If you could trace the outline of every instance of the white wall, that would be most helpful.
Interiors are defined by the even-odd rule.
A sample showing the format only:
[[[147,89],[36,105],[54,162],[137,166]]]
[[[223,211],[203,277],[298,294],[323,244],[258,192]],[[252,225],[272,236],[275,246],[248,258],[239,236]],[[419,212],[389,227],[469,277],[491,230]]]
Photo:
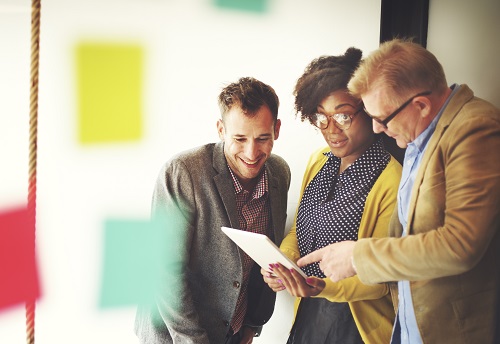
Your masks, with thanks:
[[[274,151],[289,161],[293,176],[290,193],[289,218],[293,216],[304,166],[310,152],[323,143],[320,134],[293,117],[293,85],[311,59],[324,54],[341,54],[350,46],[357,46],[367,53],[378,47],[380,8],[380,1],[364,0],[270,0],[269,12],[264,14],[242,13],[217,9],[211,5],[211,0],[42,0],[42,22],[39,123],[37,242],[43,295],[37,306],[36,329],[37,343],[137,343],[133,330],[134,308],[101,311],[97,308],[102,257],[101,246],[102,223],[107,217],[147,218],[153,182],[162,163],[174,152],[217,139],[215,124],[218,117],[216,98],[222,85],[249,74],[273,86],[281,99],[280,116],[283,122],[281,134]],[[147,66],[145,78],[145,135],[141,142],[94,146],[80,146],[77,141],[74,47],[79,40],[90,38],[108,41],[137,42],[145,46]],[[30,0],[0,0],[0,159],[2,163],[0,183],[0,210],[25,201],[27,193],[29,82]],[[477,93],[499,106],[500,68],[495,62],[498,56],[499,8],[497,0],[479,0],[471,4],[465,0],[431,0],[428,47],[442,60],[450,82],[468,83]],[[291,298],[280,292],[273,317],[256,343],[284,343],[291,323]],[[24,309],[17,307],[0,313],[0,343],[24,343]]]
[[[432,51],[443,65],[449,84],[456,83],[460,84],[465,83],[474,91],[476,96],[483,98],[500,108],[500,65],[499,61],[500,49],[500,1],[496,0],[480,0],[472,2],[467,0],[430,0],[428,41],[427,48]]]

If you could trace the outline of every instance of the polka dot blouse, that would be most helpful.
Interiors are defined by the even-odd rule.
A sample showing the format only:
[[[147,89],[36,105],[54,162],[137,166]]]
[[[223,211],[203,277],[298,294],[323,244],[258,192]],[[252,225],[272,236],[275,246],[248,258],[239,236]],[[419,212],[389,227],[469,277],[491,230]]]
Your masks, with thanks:
[[[324,153],[328,158],[326,163],[306,188],[300,203],[296,222],[297,234],[300,255],[303,256],[332,243],[348,240],[357,240],[359,227],[367,196],[375,182],[390,160],[390,155],[385,149],[380,138],[361,156],[339,175],[340,160],[330,152]],[[319,263],[314,263],[302,268],[308,276],[326,277],[319,268]]]

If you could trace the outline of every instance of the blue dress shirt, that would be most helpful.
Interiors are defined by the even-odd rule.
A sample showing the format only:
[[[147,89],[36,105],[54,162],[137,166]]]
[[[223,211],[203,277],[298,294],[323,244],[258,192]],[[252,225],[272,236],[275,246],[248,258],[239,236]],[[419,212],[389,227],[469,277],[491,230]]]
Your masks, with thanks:
[[[426,129],[412,142],[408,144],[405,154],[403,164],[402,175],[398,191],[398,216],[403,228],[403,236],[408,235],[407,221],[408,221],[409,206],[412,188],[421,162],[428,143],[434,132],[438,121],[447,105],[449,101],[458,90],[460,85],[455,84],[450,87],[454,89],[437,115]],[[391,341],[392,344],[402,343],[417,344],[421,344],[422,340],[418,328],[414,310],[409,281],[398,281],[398,287],[399,301],[398,312]]]

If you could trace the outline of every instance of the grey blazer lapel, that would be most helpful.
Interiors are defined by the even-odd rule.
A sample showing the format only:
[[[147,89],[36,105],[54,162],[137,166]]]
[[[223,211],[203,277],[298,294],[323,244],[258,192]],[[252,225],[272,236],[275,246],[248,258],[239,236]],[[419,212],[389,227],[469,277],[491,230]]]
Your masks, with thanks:
[[[235,199],[235,191],[227,165],[227,162],[224,155],[224,144],[222,141],[215,144],[213,154],[213,167],[216,172],[213,178],[215,184],[224,205],[227,214],[229,218],[231,227],[238,228],[239,224]]]
[[[269,180],[269,197],[271,209],[272,224],[272,228],[274,237],[274,241],[280,243],[284,237],[284,233],[280,230],[282,227],[282,221],[281,217],[286,213],[286,209],[283,209],[283,206],[281,202],[279,188],[279,179],[267,165],[266,167],[267,172]]]

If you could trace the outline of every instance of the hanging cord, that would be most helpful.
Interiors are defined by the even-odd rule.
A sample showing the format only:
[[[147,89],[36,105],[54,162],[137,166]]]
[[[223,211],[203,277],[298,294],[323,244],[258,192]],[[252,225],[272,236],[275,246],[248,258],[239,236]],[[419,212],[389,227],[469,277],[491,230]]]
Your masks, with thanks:
[[[31,19],[31,59],[30,82],[30,102],[29,135],[29,179],[28,202],[28,210],[32,220],[33,228],[33,238],[35,238],[36,226],[36,193],[37,151],[38,112],[38,90],[39,68],[39,50],[40,28],[40,16],[41,0],[32,0]],[[26,338],[28,344],[35,344],[35,320],[36,296],[26,301]],[[33,241],[33,256],[35,253],[35,241]]]

